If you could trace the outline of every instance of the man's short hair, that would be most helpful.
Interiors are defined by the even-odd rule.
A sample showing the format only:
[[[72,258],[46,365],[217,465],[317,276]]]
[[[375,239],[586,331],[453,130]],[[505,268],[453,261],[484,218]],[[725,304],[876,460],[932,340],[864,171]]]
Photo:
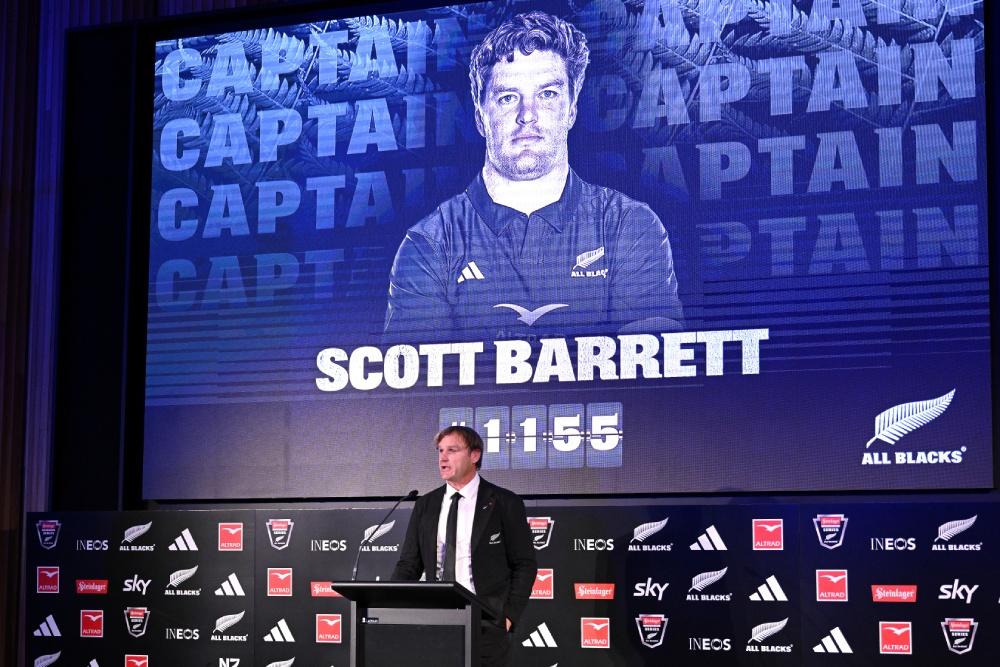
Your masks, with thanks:
[[[481,468],[484,446],[482,438],[474,429],[464,426],[450,426],[441,430],[436,436],[434,441],[436,446],[439,445],[441,440],[447,436],[453,434],[459,436],[470,449],[470,456],[472,451],[480,451],[480,458],[476,463],[477,470]]]
[[[557,17],[541,11],[533,11],[514,16],[496,27],[472,51],[469,70],[472,96],[477,105],[481,104],[493,67],[502,60],[512,62],[516,49],[526,56],[537,50],[554,52],[562,57],[566,65],[569,86],[575,101],[582,86],[589,59],[589,51],[585,35],[573,25]]]

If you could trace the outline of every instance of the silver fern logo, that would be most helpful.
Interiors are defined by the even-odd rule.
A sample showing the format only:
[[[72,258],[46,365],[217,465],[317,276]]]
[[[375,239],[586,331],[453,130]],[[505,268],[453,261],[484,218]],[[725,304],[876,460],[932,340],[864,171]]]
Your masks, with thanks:
[[[782,631],[787,625],[789,618],[778,621],[765,623],[758,625],[753,628],[745,650],[751,653],[772,653],[777,652],[786,653],[790,653],[792,649],[793,644],[783,645],[763,644],[766,640]]]
[[[645,544],[646,540],[655,535],[663,530],[669,521],[669,516],[660,521],[647,522],[636,526],[633,531],[633,535],[628,546],[628,551],[672,551],[672,543],[664,544]]]
[[[236,613],[222,616],[216,619],[214,628],[210,638],[211,641],[235,642],[246,642],[248,639],[248,635],[234,635],[226,634],[226,631],[241,622],[246,614],[246,610]]]
[[[955,388],[946,394],[934,399],[906,403],[895,406],[879,414],[875,419],[875,434],[866,444],[866,448],[870,447],[877,439],[891,445],[895,445],[897,441],[909,433],[927,424],[943,414],[953,400],[955,393]]]
[[[137,545],[133,543],[148,532],[149,532],[152,526],[152,521],[147,523],[133,526],[128,528],[124,531],[123,538],[118,550],[127,552],[132,551],[153,551],[156,545]]]
[[[605,246],[598,247],[600,248],[585,252],[577,256],[576,261],[571,271],[571,277],[580,278],[606,277],[609,271],[608,268],[596,269],[589,268],[605,257]]]
[[[180,585],[193,577],[200,566],[195,566],[188,569],[184,569],[176,571],[170,575],[167,587],[164,591],[164,596],[200,596],[201,588],[192,589],[184,588],[180,588]]]
[[[34,667],[47,667],[57,661],[61,655],[61,651],[55,653],[42,655],[34,660]]]
[[[934,399],[899,404],[880,413],[875,419],[874,435],[866,442],[865,451],[862,456],[862,465],[912,465],[961,464],[968,447],[963,446],[952,450],[906,451],[868,451],[877,443],[894,446],[904,437],[941,416],[952,403],[957,390],[953,389],[947,393]]]
[[[398,544],[390,545],[374,545],[373,543],[391,531],[395,524],[395,520],[382,525],[375,525],[368,528],[364,531],[361,550],[364,551],[385,552],[398,550]]]
[[[188,569],[184,569],[176,571],[170,575],[168,586],[176,588],[181,583],[192,577],[196,573],[198,566]]]
[[[931,547],[935,551],[981,551],[982,547],[982,542],[976,543],[953,543],[952,539],[972,528],[977,521],[978,515],[974,515],[968,518],[949,521],[940,525],[937,530],[937,534]]]
[[[686,596],[686,600],[692,602],[727,602],[731,601],[732,593],[718,593],[708,594],[702,593],[705,589],[715,584],[724,578],[728,570],[728,566],[719,570],[704,572],[692,578],[691,586]]]
[[[218,618],[213,632],[219,633],[224,631],[239,622],[245,616],[245,611],[237,613],[223,616]]]

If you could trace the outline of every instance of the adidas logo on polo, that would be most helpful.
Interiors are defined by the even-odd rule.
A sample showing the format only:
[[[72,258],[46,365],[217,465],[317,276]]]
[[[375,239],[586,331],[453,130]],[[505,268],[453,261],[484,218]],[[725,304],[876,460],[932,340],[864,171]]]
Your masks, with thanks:
[[[689,548],[694,551],[703,550],[717,550],[722,551],[727,550],[727,547],[716,529],[714,525],[710,525],[703,534],[698,537],[697,541],[691,544]]]
[[[853,651],[839,627],[834,627],[828,635],[822,638],[821,643],[813,647],[813,653],[829,653],[834,654],[838,653],[851,654]]]
[[[749,596],[750,601],[787,602],[788,599],[776,577],[773,574],[766,579],[764,584],[760,585],[755,593]]]
[[[457,283],[460,284],[468,280],[484,280],[485,277],[478,267],[475,261],[470,261],[462,270],[461,275],[457,278]]]
[[[523,641],[522,645],[526,647],[547,648],[556,648],[557,644],[554,638],[544,622],[539,625],[537,629],[530,634],[528,638]]]
[[[198,548],[189,529],[185,528],[177,538],[168,546],[168,550],[173,551],[197,551]]]

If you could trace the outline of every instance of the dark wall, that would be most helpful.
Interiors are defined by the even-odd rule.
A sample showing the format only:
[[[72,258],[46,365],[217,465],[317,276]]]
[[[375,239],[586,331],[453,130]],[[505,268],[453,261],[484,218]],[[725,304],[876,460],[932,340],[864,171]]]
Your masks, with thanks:
[[[113,509],[119,506],[122,483],[119,466],[123,417],[124,357],[127,350],[126,305],[129,258],[133,120],[130,111],[134,97],[132,59],[134,30],[126,26],[73,33],[68,36],[65,103],[64,176],[59,323],[52,485],[52,507],[59,509]]]

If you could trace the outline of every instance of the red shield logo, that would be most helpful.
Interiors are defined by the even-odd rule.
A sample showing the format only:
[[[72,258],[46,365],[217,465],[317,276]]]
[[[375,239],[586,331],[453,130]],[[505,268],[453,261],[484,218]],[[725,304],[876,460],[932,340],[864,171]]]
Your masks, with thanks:
[[[315,628],[316,640],[317,643],[341,643],[342,631],[342,614],[316,614]]]
[[[783,550],[783,519],[752,519],[753,533],[753,550],[757,551],[778,550]]]

